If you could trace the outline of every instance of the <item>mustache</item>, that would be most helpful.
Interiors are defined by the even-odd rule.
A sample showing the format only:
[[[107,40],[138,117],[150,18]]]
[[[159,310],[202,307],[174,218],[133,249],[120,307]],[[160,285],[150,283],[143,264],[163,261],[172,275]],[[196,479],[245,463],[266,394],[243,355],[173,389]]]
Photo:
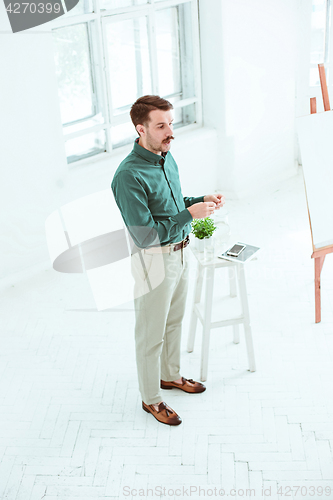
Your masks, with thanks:
[[[163,143],[167,143],[171,140],[174,140],[175,138],[175,137],[171,135],[172,136],[168,136],[163,142]]]

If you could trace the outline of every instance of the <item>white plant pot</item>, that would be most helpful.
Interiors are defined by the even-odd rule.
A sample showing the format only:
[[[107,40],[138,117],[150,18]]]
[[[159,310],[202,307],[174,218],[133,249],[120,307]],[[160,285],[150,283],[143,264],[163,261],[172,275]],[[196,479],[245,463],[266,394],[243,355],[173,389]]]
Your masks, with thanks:
[[[211,254],[214,249],[214,245],[213,236],[208,238],[201,239],[195,238],[195,244],[196,250],[200,253]]]

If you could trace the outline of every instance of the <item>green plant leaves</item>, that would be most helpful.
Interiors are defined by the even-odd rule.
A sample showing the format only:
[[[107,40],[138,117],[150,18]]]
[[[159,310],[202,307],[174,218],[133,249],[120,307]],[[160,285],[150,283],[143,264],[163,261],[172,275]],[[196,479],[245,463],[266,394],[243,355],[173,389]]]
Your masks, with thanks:
[[[214,223],[213,219],[209,217],[207,217],[203,219],[194,219],[191,223],[192,228],[192,232],[196,238],[201,239],[207,238],[211,237],[214,232],[217,228]]]

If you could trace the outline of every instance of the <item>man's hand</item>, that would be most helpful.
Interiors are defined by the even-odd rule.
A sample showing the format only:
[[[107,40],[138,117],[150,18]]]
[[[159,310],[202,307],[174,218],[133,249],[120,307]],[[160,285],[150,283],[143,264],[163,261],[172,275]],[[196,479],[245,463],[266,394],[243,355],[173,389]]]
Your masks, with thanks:
[[[215,209],[219,209],[224,205],[225,201],[225,196],[221,194],[211,194],[213,195],[208,195],[204,196],[204,202],[214,202],[216,206],[215,205]]]
[[[187,208],[191,214],[193,218],[193,219],[197,219],[204,218],[211,216],[214,212],[216,206],[215,202],[210,201],[206,202],[207,201],[203,202],[202,202],[194,204]]]

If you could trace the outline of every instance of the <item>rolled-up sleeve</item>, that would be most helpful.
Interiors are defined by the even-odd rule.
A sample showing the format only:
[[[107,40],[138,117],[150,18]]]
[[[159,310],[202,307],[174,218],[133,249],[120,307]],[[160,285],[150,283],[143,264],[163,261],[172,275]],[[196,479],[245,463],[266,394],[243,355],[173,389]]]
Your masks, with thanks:
[[[199,203],[204,201],[204,196],[199,196],[201,197],[186,197],[182,198],[184,199],[185,206],[186,208],[194,204]]]

